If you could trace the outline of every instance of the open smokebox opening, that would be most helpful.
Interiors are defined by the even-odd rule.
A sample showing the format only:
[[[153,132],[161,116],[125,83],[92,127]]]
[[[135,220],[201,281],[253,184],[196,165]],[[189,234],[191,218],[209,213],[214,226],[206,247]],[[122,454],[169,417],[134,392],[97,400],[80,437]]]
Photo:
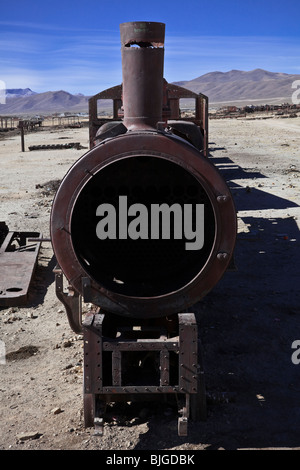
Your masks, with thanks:
[[[208,260],[215,240],[215,220],[213,208],[207,193],[195,176],[178,164],[164,158],[138,155],[119,159],[109,164],[92,176],[80,192],[74,205],[71,222],[72,243],[76,255],[84,270],[96,283],[113,292],[134,297],[152,297],[167,294],[183,287],[198,275]],[[158,207],[163,210],[157,212]]]

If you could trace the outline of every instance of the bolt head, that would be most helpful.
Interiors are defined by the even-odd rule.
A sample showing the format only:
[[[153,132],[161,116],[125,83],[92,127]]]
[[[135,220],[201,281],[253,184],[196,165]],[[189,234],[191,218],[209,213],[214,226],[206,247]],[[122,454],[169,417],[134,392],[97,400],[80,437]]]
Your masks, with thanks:
[[[217,259],[223,261],[224,259],[224,261],[228,259],[229,258],[229,254],[225,252],[219,252],[217,255]]]

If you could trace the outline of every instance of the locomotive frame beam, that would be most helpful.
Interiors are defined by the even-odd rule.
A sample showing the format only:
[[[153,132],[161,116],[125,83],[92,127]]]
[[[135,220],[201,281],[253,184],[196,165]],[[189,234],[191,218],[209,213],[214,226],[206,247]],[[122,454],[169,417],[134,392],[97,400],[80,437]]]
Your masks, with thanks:
[[[134,327],[132,322],[125,327],[121,324],[115,328],[111,337],[104,336],[106,314],[90,312],[86,315],[83,325],[84,355],[84,421],[85,427],[95,427],[95,434],[102,435],[105,416],[106,405],[110,402],[142,400],[147,401],[167,395],[175,395],[179,402],[183,402],[183,406],[178,410],[180,415],[178,419],[178,435],[183,436],[187,435],[188,420],[191,415],[192,420],[206,419],[206,406],[205,389],[203,368],[199,363],[198,330],[194,313],[181,313],[177,315],[178,328],[176,336],[169,337],[168,333],[165,328],[165,318],[151,325]],[[157,383],[153,385],[153,377],[148,376],[149,383],[144,382],[144,377],[132,384],[125,381],[123,358],[130,353],[130,358],[141,354],[150,359],[151,367],[155,366],[155,356],[159,358]],[[176,367],[177,381],[171,378],[174,358],[177,358]],[[112,370],[108,373],[104,370],[108,367]]]

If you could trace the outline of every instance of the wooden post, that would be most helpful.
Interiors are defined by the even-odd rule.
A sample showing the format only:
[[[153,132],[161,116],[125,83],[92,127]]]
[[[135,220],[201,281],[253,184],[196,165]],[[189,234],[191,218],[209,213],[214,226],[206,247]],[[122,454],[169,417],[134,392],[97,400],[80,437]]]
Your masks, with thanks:
[[[21,133],[21,148],[22,152],[25,152],[24,134],[24,121],[22,120],[23,121],[19,121],[19,126]]]

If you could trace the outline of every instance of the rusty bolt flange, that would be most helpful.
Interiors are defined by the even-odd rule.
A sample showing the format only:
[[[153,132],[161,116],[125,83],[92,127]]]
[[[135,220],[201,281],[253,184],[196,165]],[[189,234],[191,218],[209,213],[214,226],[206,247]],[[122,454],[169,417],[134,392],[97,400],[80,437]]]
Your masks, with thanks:
[[[219,252],[217,255],[217,259],[223,261],[224,259],[224,261],[228,259],[229,255],[228,253],[224,252]]]
[[[217,201],[222,204],[223,203],[227,202],[229,199],[230,198],[226,195],[220,195],[217,197]]]

